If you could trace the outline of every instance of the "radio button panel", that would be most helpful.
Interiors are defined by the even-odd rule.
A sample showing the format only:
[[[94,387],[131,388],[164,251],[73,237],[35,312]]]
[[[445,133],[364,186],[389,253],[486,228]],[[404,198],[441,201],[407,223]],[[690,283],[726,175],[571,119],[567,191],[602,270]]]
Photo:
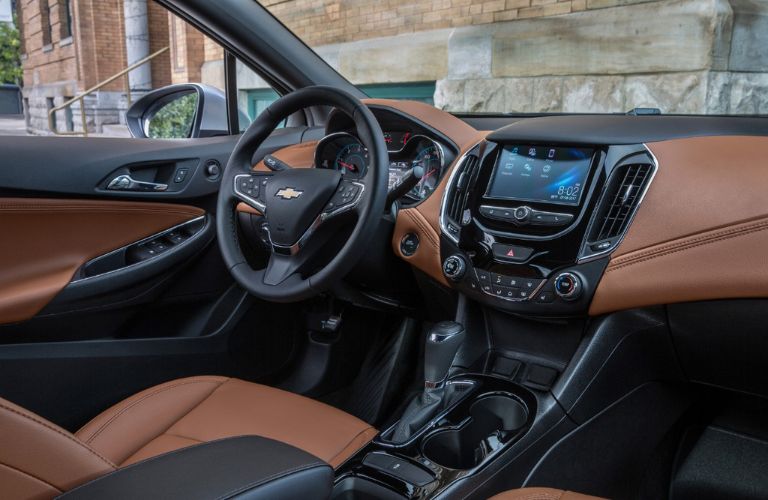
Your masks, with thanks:
[[[494,220],[513,223],[519,226],[546,226],[551,227],[564,226],[570,224],[574,218],[573,214],[566,213],[552,212],[536,210],[528,206],[510,207],[505,207],[486,205],[479,206],[479,213],[485,217]]]

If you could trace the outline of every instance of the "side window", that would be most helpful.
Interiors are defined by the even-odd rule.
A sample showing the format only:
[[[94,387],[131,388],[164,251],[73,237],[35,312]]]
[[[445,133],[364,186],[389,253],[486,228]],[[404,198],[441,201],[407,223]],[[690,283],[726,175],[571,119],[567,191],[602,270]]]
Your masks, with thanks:
[[[70,0],[15,0],[15,13],[10,22],[0,22],[3,49],[11,47],[16,59],[17,81],[5,81],[0,98],[22,111],[2,123],[18,121],[11,126],[14,134],[111,136],[128,137],[135,128],[127,126],[132,119],[126,116],[128,109],[149,92],[176,84],[203,84],[179,89],[174,95],[164,97],[147,109],[141,121],[142,135],[158,138],[188,137],[194,131],[192,125],[201,116],[198,104],[212,101],[197,99],[197,91],[216,95],[216,127],[203,129],[227,134],[225,85],[224,50],[217,43],[154,1],[126,0],[115,2],[77,2]],[[238,92],[232,98],[237,100],[242,128],[266,105],[277,97],[276,93],[250,69],[239,63],[237,67]]]

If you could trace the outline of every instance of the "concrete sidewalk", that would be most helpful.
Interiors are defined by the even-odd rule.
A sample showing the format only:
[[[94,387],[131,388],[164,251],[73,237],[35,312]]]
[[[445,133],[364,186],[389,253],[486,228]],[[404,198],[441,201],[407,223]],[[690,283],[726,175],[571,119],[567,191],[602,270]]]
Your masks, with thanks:
[[[27,135],[25,120],[23,116],[7,115],[0,115],[0,136],[15,135]]]

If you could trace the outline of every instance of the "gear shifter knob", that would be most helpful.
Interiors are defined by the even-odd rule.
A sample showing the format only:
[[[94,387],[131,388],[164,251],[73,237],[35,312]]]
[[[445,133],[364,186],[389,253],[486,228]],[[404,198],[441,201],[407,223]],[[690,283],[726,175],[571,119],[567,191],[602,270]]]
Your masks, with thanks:
[[[465,330],[461,324],[451,321],[443,321],[434,325],[427,336],[425,344],[425,363],[424,367],[425,381],[425,389],[432,389],[441,387],[447,375],[456,354],[465,337]]]

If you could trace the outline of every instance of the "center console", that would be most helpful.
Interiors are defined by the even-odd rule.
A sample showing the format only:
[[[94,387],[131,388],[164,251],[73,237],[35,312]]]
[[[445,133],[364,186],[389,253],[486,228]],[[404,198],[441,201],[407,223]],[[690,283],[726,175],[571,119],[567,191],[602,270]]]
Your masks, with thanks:
[[[507,311],[537,315],[572,315],[585,312],[606,265],[608,256],[621,241],[655,173],[657,163],[643,145],[545,144],[516,138],[503,128],[464,155],[450,177],[442,202],[440,218],[443,273],[456,289],[475,300]]]

